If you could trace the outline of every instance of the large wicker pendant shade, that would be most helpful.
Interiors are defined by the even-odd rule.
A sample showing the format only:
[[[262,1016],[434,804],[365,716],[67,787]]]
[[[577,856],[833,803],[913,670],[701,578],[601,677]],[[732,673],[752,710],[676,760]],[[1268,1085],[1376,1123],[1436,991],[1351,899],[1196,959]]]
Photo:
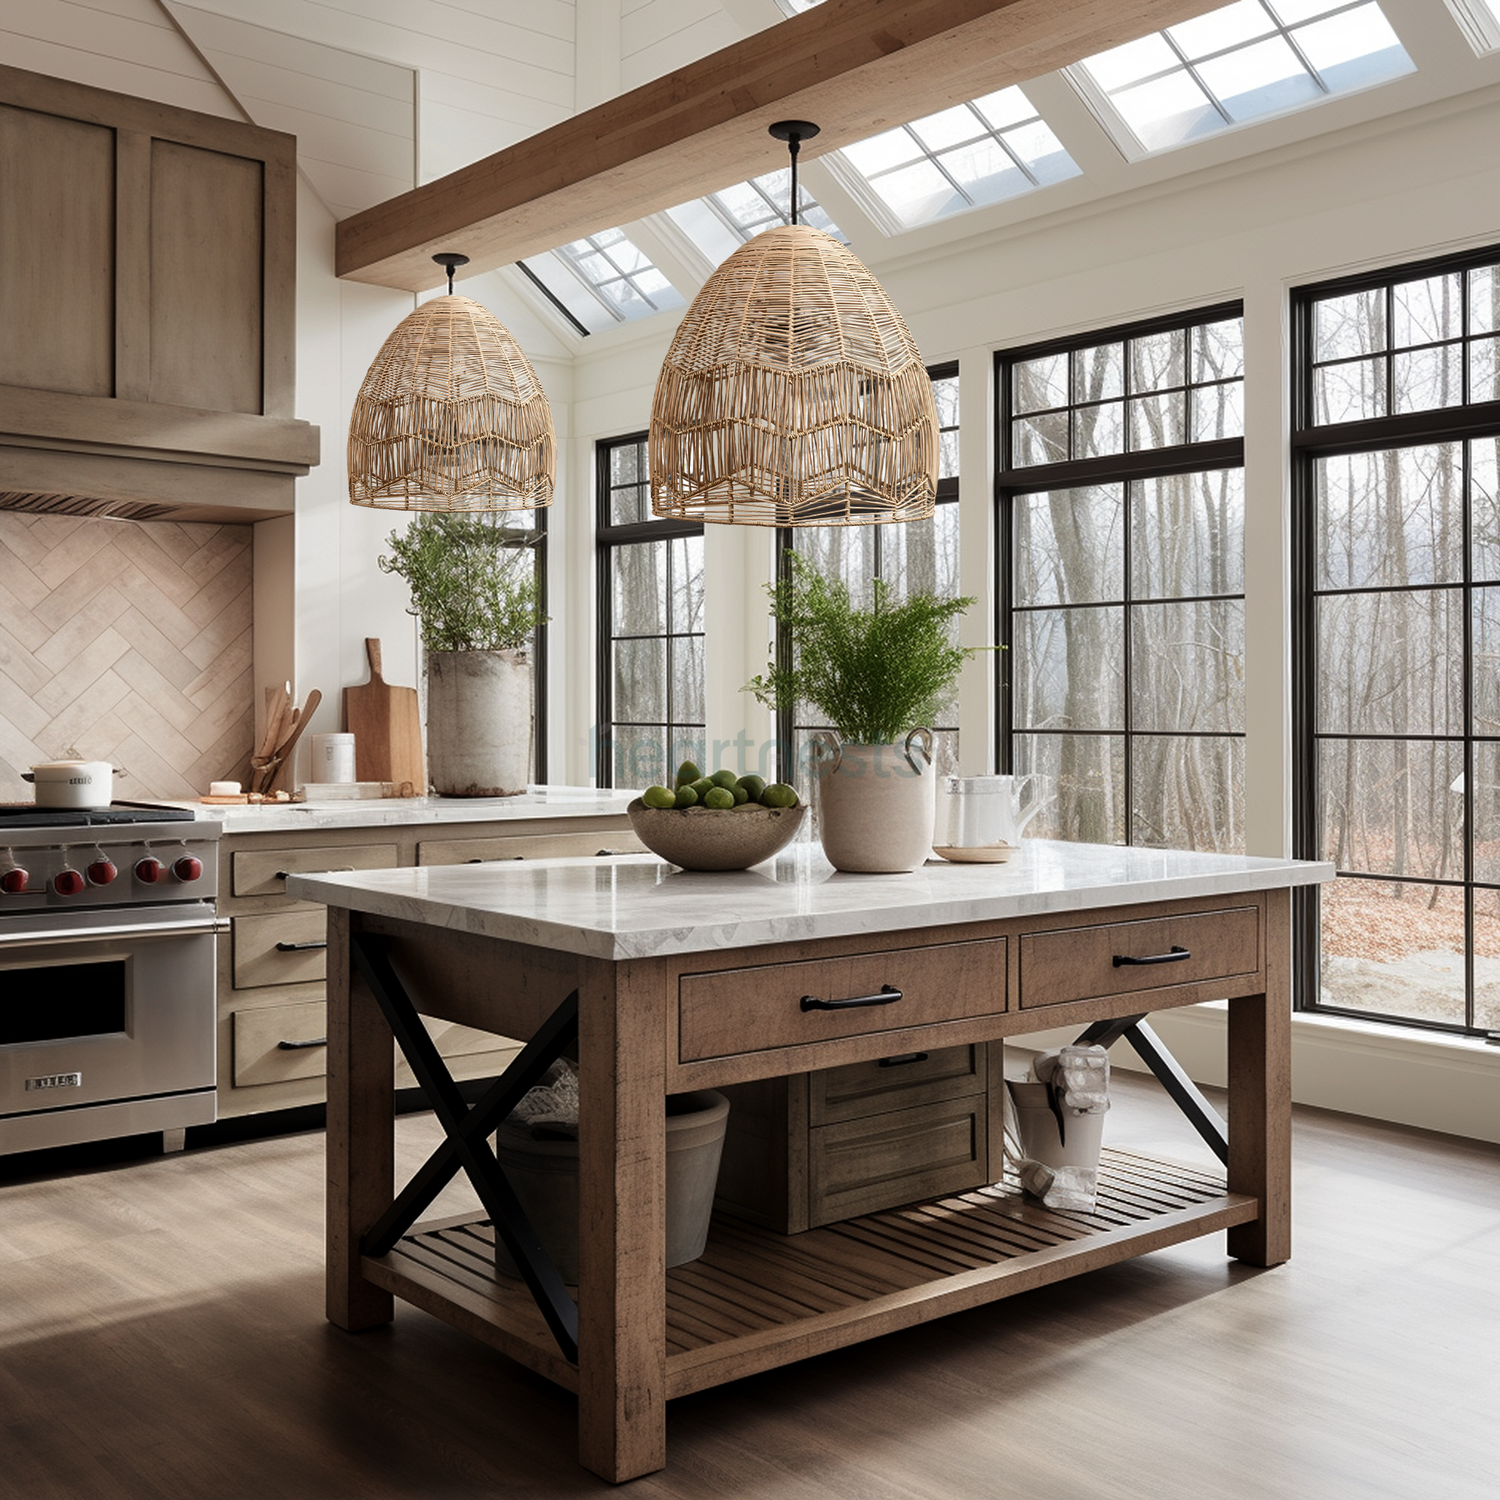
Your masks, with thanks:
[[[350,500],[355,504],[397,510],[455,512],[500,512],[542,508],[552,504],[556,441],[550,407],[531,364],[505,326],[483,304],[452,294],[431,299],[405,318],[390,335],[366,375],[352,410],[348,450]]]
[[[657,379],[649,437],[652,502],[655,515],[768,526],[863,524],[920,519],[933,513],[938,473],[938,422],[931,384],[916,343],[889,297],[863,263],[836,239],[812,227],[794,224],[767,230],[731,255],[703,287],[680,324]]]

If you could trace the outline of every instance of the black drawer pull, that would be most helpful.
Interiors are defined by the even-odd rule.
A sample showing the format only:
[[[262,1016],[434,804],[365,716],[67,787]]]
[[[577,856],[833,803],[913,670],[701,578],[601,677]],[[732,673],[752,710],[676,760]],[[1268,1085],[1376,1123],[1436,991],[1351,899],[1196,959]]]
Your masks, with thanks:
[[[1191,958],[1190,950],[1174,944],[1168,953],[1139,957],[1114,954],[1113,963],[1114,967],[1161,964],[1183,961]]]
[[[480,857],[468,858],[465,863],[469,865],[478,865],[491,862],[521,861],[526,858],[522,855],[517,854],[508,856],[498,856],[490,858]]]
[[[324,1037],[314,1039],[297,1041],[289,1040],[282,1040],[278,1042],[278,1050],[300,1050],[327,1046],[329,1040]]]
[[[298,942],[289,942],[281,941],[274,944],[277,952],[295,952],[326,949],[328,945],[326,938],[325,940]]]
[[[878,1066],[882,1068],[896,1067],[926,1061],[929,1055],[925,1052],[914,1052],[906,1054],[879,1059]]]
[[[886,984],[875,994],[831,1000],[826,1000],[810,995],[801,996],[800,1007],[803,1012],[815,1010],[835,1010],[889,1004],[903,999],[901,990]]]

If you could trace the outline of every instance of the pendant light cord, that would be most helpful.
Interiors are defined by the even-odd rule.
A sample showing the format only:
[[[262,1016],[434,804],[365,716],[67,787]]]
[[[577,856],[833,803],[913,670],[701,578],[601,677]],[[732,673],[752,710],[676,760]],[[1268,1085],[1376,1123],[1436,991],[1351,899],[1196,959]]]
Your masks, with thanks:
[[[798,182],[798,159],[800,144],[800,135],[794,131],[788,138],[788,146],[790,158],[790,222],[793,227],[798,224],[799,195]]]

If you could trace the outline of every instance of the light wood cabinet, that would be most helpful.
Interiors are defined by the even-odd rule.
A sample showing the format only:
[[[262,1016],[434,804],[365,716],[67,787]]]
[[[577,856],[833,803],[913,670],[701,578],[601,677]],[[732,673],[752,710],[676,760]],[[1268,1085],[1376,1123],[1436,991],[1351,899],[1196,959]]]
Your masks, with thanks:
[[[327,1064],[325,987],[326,908],[287,896],[285,886],[288,874],[464,863],[473,860],[529,859],[641,850],[625,814],[585,818],[540,818],[523,821],[393,825],[227,833],[219,842],[219,911],[230,921],[230,931],[220,938],[218,968],[218,1114],[222,1119],[323,1102]],[[449,1021],[430,1021],[427,1026],[457,1079],[485,1077],[499,1073],[518,1049],[514,1042]],[[403,1061],[398,1060],[398,1086],[415,1083]]]

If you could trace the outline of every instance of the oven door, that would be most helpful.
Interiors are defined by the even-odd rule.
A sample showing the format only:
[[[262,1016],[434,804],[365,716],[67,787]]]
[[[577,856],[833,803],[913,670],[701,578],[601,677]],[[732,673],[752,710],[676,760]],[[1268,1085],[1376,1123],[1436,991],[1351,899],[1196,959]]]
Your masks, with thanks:
[[[175,1114],[158,1101],[198,1097],[184,1124],[203,1120],[202,1095],[215,1087],[215,936],[226,925],[208,905],[193,905],[70,914],[65,927],[51,928],[47,919],[19,917],[0,923],[0,1150],[17,1150],[167,1127],[157,1122]],[[43,1127],[42,1116],[56,1116],[53,1130]]]

